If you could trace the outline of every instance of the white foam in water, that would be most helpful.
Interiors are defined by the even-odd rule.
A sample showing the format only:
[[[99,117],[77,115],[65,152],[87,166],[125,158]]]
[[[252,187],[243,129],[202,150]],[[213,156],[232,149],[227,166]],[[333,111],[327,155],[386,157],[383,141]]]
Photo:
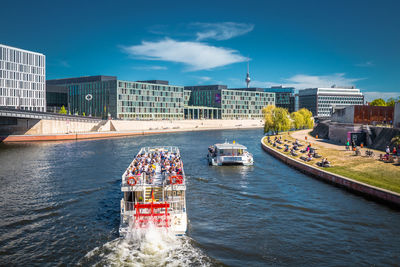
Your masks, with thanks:
[[[124,238],[118,238],[90,251],[78,264],[84,266],[88,265],[105,266],[211,266],[211,260],[199,249],[192,246],[190,238],[186,236],[178,237],[171,232],[164,228],[151,227],[146,229],[134,229]]]

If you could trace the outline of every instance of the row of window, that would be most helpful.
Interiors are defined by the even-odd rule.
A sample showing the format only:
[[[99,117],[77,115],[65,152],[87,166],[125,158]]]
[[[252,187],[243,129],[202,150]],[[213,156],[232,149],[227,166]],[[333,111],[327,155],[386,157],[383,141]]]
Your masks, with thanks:
[[[23,90],[18,89],[2,88],[0,86],[0,96],[8,96],[13,97],[11,96],[18,97],[26,97],[40,99],[40,98],[44,98],[46,92],[42,91]]]
[[[120,114],[119,113],[118,118],[123,119],[183,119],[185,115],[181,114],[138,114],[130,113],[132,114],[126,113],[124,114]]]
[[[21,81],[34,82],[45,83],[45,76],[40,75],[28,74],[10,71],[6,71],[0,70],[0,79],[8,79]]]
[[[273,100],[269,98],[268,98],[263,101],[257,100],[259,101],[249,101],[251,100],[246,101],[242,101],[228,100],[222,100],[222,104],[226,104],[241,105],[261,105],[271,103],[272,105],[273,101],[272,103]]]
[[[118,98],[118,100],[123,100],[127,102],[129,101],[130,102],[135,101],[133,102],[142,101],[148,101],[155,102],[153,101],[160,102],[171,103],[175,103],[179,105],[183,105],[183,102],[181,98],[162,97],[143,96],[127,96],[119,95]]]
[[[20,63],[28,65],[33,65],[39,67],[45,67],[45,56],[43,55],[35,54],[10,48],[0,46],[0,60],[10,61],[13,62]]]
[[[134,101],[118,101],[118,105],[121,106],[129,106],[134,107],[132,106],[149,107],[183,107],[183,105],[182,103],[172,102],[167,102],[163,101],[158,102],[150,101],[152,102]]]
[[[141,89],[152,90],[163,91],[182,92],[183,94],[183,87],[173,86],[166,85],[150,84],[134,82],[125,82],[119,81],[118,84],[119,87],[130,89]]]
[[[254,92],[230,90],[222,90],[222,94],[224,95],[231,96],[250,96],[261,97],[259,96],[266,97],[274,97],[274,93],[258,92]]]
[[[20,72],[25,73],[36,74],[41,75],[45,75],[45,68],[43,67],[38,67],[20,64],[14,63],[12,62],[0,61],[0,69],[5,70]]]
[[[35,90],[44,91],[45,89],[45,85],[44,83],[30,82],[18,81],[14,80],[10,80],[0,79],[0,87],[12,88],[19,89]]]
[[[130,113],[160,113],[158,114],[165,113],[175,113],[177,114],[182,113],[183,115],[183,107],[182,109],[174,108],[155,108],[137,107],[120,107],[122,106],[118,107],[118,112],[121,113],[127,112]]]
[[[119,94],[132,95],[146,95],[151,96],[149,95],[156,96],[168,96],[172,97],[181,98],[183,97],[183,94],[181,92],[163,91],[154,90],[148,89],[148,90],[122,89],[121,88],[117,90]]]
[[[45,106],[45,100],[43,99],[26,98],[12,97],[8,97],[0,96],[0,106],[12,106],[17,107],[24,106],[35,107],[44,108]]]

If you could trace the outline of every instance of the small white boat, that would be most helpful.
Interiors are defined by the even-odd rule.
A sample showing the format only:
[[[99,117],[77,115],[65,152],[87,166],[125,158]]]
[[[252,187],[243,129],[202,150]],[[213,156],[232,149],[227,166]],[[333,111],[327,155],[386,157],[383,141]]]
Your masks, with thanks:
[[[121,217],[119,233],[123,237],[133,229],[156,227],[166,228],[170,231],[177,235],[185,235],[187,228],[186,197],[186,181],[180,154],[178,147],[146,147],[141,149],[137,155],[122,176],[121,190],[124,196],[121,200]]]
[[[210,165],[216,166],[227,165],[243,165],[248,166],[253,165],[253,155],[247,151],[247,147],[246,147],[235,142],[231,143],[226,142],[221,144],[215,144],[208,148],[208,153],[207,157]]]

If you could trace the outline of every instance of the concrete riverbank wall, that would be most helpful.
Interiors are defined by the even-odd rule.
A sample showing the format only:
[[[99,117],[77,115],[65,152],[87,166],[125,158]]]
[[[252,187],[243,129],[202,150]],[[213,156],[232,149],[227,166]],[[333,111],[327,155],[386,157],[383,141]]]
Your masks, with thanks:
[[[322,180],[347,189],[354,192],[359,193],[372,198],[376,200],[382,201],[386,203],[400,207],[400,194],[387,190],[376,187],[360,182],[351,179],[340,175],[334,174],[316,167],[306,164],[298,160],[292,158],[267,146],[264,142],[265,137],[261,139],[261,145],[264,150],[276,158],[280,160],[288,165],[305,173],[312,176]]]
[[[70,140],[105,138],[128,136],[148,134],[153,134],[177,132],[188,131],[212,130],[223,129],[236,129],[259,128],[263,127],[263,122],[260,120],[181,120],[171,121],[167,120],[159,121],[128,121],[112,120],[96,122],[76,122],[68,121],[38,120],[33,123],[31,119],[26,125],[19,125],[18,131],[14,131],[18,134],[0,135],[0,141],[5,142],[49,141]]]

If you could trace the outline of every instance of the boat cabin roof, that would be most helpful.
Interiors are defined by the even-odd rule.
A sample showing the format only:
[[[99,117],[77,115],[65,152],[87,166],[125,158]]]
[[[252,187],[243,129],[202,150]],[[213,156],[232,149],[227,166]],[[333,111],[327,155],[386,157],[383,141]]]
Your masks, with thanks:
[[[224,143],[222,144],[215,144],[215,148],[219,150],[222,149],[241,149],[245,150],[248,148],[242,145],[237,143],[235,144],[228,143]]]

